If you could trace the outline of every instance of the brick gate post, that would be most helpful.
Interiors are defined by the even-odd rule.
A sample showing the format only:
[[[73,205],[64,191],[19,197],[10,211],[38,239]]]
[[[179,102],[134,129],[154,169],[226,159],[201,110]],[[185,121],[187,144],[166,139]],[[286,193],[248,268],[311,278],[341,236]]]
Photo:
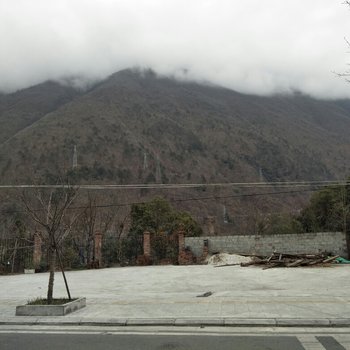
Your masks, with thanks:
[[[143,253],[147,260],[151,258],[151,247],[150,236],[150,232],[146,231],[145,231],[143,235]]]

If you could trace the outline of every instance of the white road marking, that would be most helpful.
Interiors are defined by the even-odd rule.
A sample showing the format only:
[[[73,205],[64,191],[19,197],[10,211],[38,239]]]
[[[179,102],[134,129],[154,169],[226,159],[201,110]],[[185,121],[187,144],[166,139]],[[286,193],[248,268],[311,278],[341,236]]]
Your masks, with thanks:
[[[350,350],[350,334],[348,335],[334,335],[333,337],[337,340],[339,344],[343,346],[346,350]]]
[[[315,336],[311,335],[298,335],[297,337],[300,342],[305,349],[306,350],[325,350],[325,349],[321,343],[317,340]]]

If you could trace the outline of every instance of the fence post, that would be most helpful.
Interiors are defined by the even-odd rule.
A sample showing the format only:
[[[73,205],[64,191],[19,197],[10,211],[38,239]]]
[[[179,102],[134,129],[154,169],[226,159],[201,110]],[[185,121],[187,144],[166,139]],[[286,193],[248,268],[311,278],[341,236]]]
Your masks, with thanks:
[[[179,252],[180,252],[185,249],[185,243],[184,234],[184,230],[183,232],[182,230],[178,232],[178,246]]]
[[[145,231],[143,235],[143,253],[146,258],[146,259],[151,257],[151,247],[150,236],[150,232],[146,231]]]

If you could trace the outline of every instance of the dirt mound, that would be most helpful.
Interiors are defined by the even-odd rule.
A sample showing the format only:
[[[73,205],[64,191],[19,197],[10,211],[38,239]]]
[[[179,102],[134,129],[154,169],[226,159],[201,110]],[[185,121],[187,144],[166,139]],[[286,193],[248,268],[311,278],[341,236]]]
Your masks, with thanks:
[[[207,260],[207,264],[216,266],[225,265],[237,264],[238,265],[242,263],[247,263],[252,261],[252,258],[235,254],[221,253],[210,256]]]

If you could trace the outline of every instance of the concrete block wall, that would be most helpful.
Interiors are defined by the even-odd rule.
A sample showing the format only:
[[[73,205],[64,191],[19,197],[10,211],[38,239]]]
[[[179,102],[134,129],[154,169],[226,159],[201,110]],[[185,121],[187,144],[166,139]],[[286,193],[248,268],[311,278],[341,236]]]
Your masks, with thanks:
[[[269,255],[274,251],[285,253],[298,254],[317,253],[327,251],[339,256],[347,257],[346,241],[344,232],[322,232],[320,233],[286,234],[278,235],[246,235],[224,236],[185,237],[185,247],[189,247],[196,257],[200,257],[203,254],[204,240],[208,240],[209,244],[209,253],[223,252],[241,254]]]

